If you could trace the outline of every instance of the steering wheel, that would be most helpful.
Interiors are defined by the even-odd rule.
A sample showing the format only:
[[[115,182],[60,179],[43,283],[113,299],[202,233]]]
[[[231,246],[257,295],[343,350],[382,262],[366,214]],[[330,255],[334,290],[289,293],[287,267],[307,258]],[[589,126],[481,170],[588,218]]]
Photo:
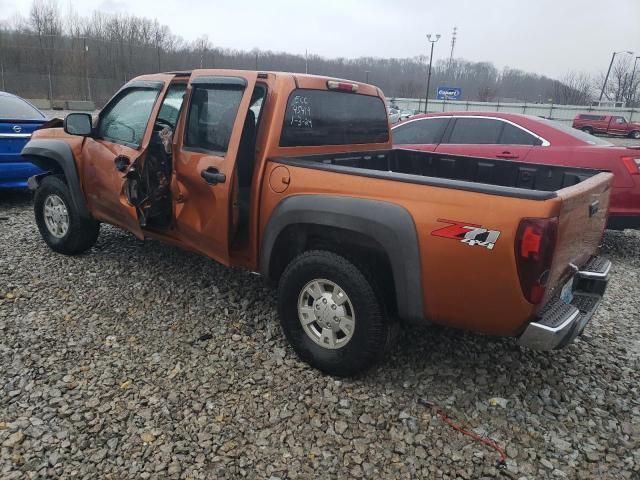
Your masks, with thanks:
[[[154,128],[155,131],[159,131],[166,127],[167,128],[171,129],[172,131],[174,130],[174,126],[168,121],[160,118],[155,119]],[[161,128],[156,128],[159,127]]]

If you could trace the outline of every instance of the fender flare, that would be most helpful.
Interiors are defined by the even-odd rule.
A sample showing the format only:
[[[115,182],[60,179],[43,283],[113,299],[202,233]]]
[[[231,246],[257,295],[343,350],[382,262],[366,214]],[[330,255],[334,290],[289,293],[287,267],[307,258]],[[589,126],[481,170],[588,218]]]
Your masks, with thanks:
[[[71,200],[77,212],[84,218],[91,218],[81,187],[76,163],[70,146],[64,140],[42,139],[32,139],[26,144],[21,153],[22,157],[31,162],[46,172],[35,176],[29,179],[29,188],[33,190],[37,189],[42,179],[49,175],[56,173],[62,173],[70,190]]]
[[[395,287],[398,312],[399,317],[406,320],[416,322],[424,321],[423,295],[420,254],[416,226],[411,214],[403,207],[389,202],[341,196],[313,195],[294,195],[282,200],[273,211],[266,226],[260,253],[260,269],[262,274],[269,278],[272,251],[280,234],[286,227],[297,224],[329,226],[360,233],[372,239],[382,246],[390,261]]]

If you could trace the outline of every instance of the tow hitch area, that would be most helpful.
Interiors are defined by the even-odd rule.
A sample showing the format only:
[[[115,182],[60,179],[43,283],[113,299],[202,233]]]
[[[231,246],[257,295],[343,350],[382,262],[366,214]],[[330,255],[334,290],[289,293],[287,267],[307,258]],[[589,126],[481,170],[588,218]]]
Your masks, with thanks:
[[[584,329],[597,309],[607,286],[611,265],[610,261],[601,257],[593,257],[582,267],[576,272],[575,276],[566,283],[559,294],[546,305],[536,321],[530,323],[518,340],[517,344],[538,350],[549,350],[562,348],[573,341]]]

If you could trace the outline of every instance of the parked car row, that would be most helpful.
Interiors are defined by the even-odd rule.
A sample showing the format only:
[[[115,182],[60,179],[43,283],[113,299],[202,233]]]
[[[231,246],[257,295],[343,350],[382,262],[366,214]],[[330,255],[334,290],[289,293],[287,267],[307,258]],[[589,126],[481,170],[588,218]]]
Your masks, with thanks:
[[[640,147],[618,147],[602,139],[559,123],[533,116],[505,113],[471,112],[456,112],[413,116],[410,120],[393,127],[393,143],[398,147],[424,151],[500,159],[532,163],[571,166],[611,171],[614,175],[608,223],[610,229],[640,228]]]
[[[27,186],[27,180],[30,176],[40,173],[40,169],[21,158],[20,153],[34,131],[41,127],[47,121],[46,116],[30,103],[23,99],[12,94],[0,91],[0,188],[23,188]]]

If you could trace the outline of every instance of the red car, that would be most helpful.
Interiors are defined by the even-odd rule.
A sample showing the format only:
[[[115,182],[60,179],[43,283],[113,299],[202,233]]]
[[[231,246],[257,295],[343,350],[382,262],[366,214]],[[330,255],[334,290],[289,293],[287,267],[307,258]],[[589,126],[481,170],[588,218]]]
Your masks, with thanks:
[[[560,123],[537,117],[517,114],[485,112],[449,112],[414,116],[392,128],[394,147],[479,157],[510,159],[527,162],[582,167],[611,171],[615,175],[611,197],[608,228],[613,229],[635,228],[640,229],[640,147],[617,147],[606,141]]]
[[[602,134],[628,136],[635,139],[640,139],[640,123],[628,122],[624,116],[618,116],[591,114],[578,114],[575,118],[572,124],[573,128],[579,129],[591,134],[597,133]]]

